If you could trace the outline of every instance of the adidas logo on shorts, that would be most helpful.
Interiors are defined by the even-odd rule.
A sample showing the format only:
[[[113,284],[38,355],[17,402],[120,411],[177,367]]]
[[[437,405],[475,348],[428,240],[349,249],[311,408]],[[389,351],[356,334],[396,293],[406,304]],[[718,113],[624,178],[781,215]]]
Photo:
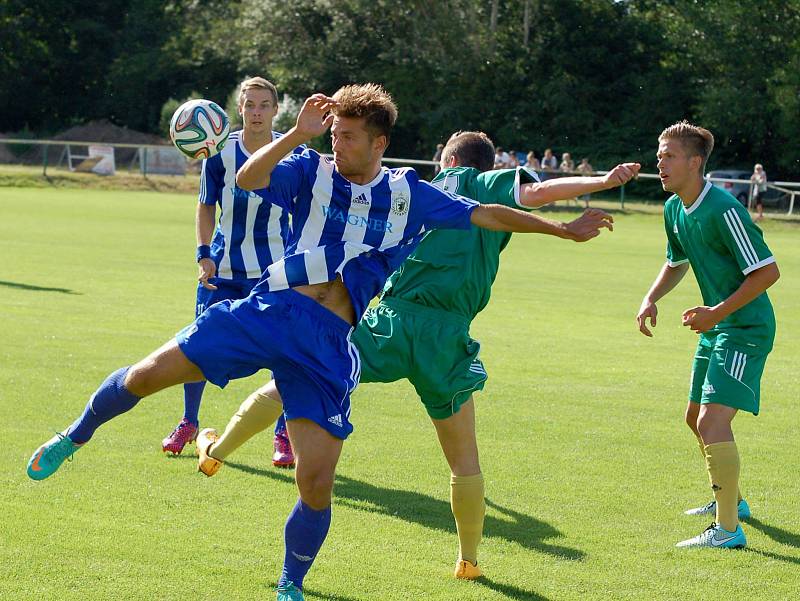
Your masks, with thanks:
[[[340,428],[344,427],[343,426],[342,419],[340,414],[336,415],[328,418],[328,421],[333,424]]]

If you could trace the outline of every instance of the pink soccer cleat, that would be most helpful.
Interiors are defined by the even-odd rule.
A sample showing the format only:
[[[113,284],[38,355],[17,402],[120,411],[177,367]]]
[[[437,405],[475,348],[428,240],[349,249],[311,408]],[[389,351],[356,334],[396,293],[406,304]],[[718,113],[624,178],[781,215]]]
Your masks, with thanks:
[[[275,467],[288,468],[294,467],[295,460],[292,447],[286,430],[282,429],[275,433],[274,442],[274,452],[272,462]]]
[[[186,444],[190,443],[195,441],[198,433],[198,427],[191,423],[184,417],[171,434],[162,441],[162,448],[163,452],[170,452],[176,455],[180,454],[184,448]]]

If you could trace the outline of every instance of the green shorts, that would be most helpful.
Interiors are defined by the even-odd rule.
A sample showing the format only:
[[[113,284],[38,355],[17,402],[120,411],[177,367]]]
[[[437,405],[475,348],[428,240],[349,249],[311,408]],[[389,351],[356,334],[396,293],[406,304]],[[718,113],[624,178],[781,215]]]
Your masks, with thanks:
[[[726,342],[712,342],[714,346],[702,341],[698,345],[694,359],[690,386],[689,401],[702,404],[715,403],[750,412],[755,415],[759,414],[760,396],[760,382],[768,354]]]
[[[431,418],[442,419],[453,416],[474,391],[481,390],[488,376],[479,357],[480,343],[469,337],[469,320],[455,314],[395,298],[387,298],[369,309],[359,323],[351,337],[360,354],[361,362],[361,382],[394,382],[405,378],[411,382]]]

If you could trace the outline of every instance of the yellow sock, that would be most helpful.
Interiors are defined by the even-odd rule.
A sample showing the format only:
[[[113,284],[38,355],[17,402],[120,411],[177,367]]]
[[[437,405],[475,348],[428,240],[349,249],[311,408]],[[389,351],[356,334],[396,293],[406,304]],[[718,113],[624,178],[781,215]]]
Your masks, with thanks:
[[[451,507],[456,523],[459,540],[459,557],[477,565],[477,549],[481,539],[485,514],[484,485],[483,475],[479,474],[470,476],[459,476],[451,475]]]
[[[241,405],[236,413],[230,420],[223,434],[212,446],[210,454],[214,459],[225,460],[227,456],[239,447],[250,438],[266,429],[276,422],[283,410],[283,404],[264,394],[265,386],[251,394]]]
[[[706,463],[706,458],[705,445],[702,440],[698,435],[697,439],[701,454],[703,458],[704,464]],[[739,487],[737,487],[737,505],[743,498]]]
[[[736,530],[738,523],[738,514],[737,510],[738,498],[738,481],[740,466],[738,450],[734,441],[709,444],[705,447],[707,466],[716,503],[716,521],[724,529],[730,531]]]

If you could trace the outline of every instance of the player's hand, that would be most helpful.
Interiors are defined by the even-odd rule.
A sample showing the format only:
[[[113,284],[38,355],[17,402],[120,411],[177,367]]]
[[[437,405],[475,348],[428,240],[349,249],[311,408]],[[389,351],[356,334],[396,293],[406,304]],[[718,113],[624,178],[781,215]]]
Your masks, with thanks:
[[[578,242],[584,242],[599,235],[603,227],[613,232],[613,217],[609,214],[599,209],[586,209],[580,217],[565,225],[568,238]]]
[[[648,329],[646,321],[649,316],[650,321],[650,327],[655,327],[657,322],[657,307],[655,303],[651,301],[646,297],[642,302],[636,318],[639,329],[641,333],[649,337],[653,336],[652,332]]]
[[[209,258],[203,258],[198,263],[198,268],[199,272],[198,279],[199,283],[205,288],[211,290],[217,290],[216,286],[208,282],[208,279],[216,275],[216,264]]]
[[[690,328],[697,333],[702,333],[709,330],[719,323],[720,318],[714,308],[706,306],[698,306],[685,310],[682,315],[682,324]]]
[[[295,128],[297,132],[302,134],[304,138],[310,139],[323,134],[332,124],[334,116],[330,111],[338,104],[335,100],[321,93],[317,93],[306,99],[298,115]]]
[[[603,177],[605,183],[608,189],[620,186],[626,183],[632,179],[638,176],[641,166],[639,163],[624,163],[616,166]]]

